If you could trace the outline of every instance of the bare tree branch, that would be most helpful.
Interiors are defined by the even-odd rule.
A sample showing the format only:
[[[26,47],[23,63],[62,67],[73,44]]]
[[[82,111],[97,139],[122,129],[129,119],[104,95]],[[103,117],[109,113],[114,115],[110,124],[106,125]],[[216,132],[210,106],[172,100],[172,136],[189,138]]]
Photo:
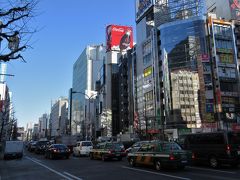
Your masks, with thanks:
[[[29,43],[33,33],[37,32],[36,30],[32,30],[31,25],[31,18],[35,17],[35,13],[36,7],[39,1],[40,0],[24,0],[26,1],[18,0],[2,0],[1,5],[4,4],[4,8],[0,7],[0,61],[8,62],[7,61],[20,59],[24,62],[26,62],[23,57],[20,53],[21,52],[29,47],[28,43]]]

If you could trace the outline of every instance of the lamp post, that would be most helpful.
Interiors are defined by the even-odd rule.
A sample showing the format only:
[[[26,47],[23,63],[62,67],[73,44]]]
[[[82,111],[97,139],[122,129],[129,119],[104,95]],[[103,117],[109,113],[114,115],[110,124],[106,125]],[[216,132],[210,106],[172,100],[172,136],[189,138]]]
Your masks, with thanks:
[[[71,87],[70,92],[70,117],[69,119],[70,123],[69,121],[70,129],[70,136],[71,134],[71,128],[72,114],[72,94],[78,93],[81,94],[85,95],[86,98],[87,96],[88,102],[88,119],[90,123],[90,100],[96,95],[94,94],[93,94],[90,96],[83,92],[73,91]],[[87,139],[87,125],[86,127],[86,141]]]

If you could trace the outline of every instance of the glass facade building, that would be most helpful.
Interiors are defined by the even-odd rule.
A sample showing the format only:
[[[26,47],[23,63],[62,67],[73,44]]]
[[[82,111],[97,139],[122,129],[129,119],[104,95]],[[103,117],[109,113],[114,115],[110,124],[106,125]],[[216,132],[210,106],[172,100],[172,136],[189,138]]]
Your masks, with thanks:
[[[205,21],[204,17],[194,17],[186,19],[164,24],[159,27],[161,44],[160,49],[162,53],[163,88],[164,96],[163,100],[164,102],[164,110],[167,127],[182,128],[199,128],[203,119],[206,120],[204,116],[206,113],[206,101],[212,102],[212,112],[208,112],[213,114],[213,94],[212,87],[205,89],[205,75],[209,75],[209,86],[212,86],[211,78],[210,63],[209,66],[209,74],[204,74],[203,71],[202,55],[207,53],[207,45],[205,29]],[[207,98],[206,94],[207,90],[210,95]]]

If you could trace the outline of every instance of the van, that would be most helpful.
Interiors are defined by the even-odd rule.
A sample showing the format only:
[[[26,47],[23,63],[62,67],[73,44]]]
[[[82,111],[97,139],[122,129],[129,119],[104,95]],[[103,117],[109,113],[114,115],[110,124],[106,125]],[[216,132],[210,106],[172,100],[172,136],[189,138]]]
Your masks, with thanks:
[[[73,155],[76,156],[83,156],[81,155],[89,156],[90,151],[93,147],[93,145],[91,141],[79,141],[81,142],[77,142],[76,146],[73,147]]]
[[[233,166],[236,167],[239,165],[240,161],[240,133],[232,132],[220,131],[218,132],[203,133],[189,134],[183,135],[179,137],[179,143],[182,147],[183,149],[192,151],[195,157],[194,158],[194,162],[198,163],[199,162],[208,162],[209,166],[213,168],[217,168],[218,167],[222,164],[228,164]]]
[[[22,158],[23,156],[23,141],[6,141],[5,145],[4,158],[4,159],[13,158]]]

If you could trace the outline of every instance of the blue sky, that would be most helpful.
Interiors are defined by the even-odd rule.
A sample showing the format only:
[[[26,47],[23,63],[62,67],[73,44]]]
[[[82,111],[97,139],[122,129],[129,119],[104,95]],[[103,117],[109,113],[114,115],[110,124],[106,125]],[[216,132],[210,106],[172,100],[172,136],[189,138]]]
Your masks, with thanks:
[[[38,122],[38,118],[44,113],[50,113],[51,100],[55,100],[62,96],[68,96],[68,91],[72,84],[72,70],[73,64],[77,59],[86,45],[105,43],[105,29],[106,25],[111,24],[126,25],[133,26],[135,34],[135,11],[134,0],[58,0],[40,0],[37,11],[41,14],[34,18],[33,25],[42,30],[33,35],[31,42],[33,49],[29,49],[23,54],[27,63],[16,61],[9,62],[7,72],[16,76],[7,78],[7,82],[13,94],[13,101],[15,113],[19,126],[25,126],[27,122]]]

